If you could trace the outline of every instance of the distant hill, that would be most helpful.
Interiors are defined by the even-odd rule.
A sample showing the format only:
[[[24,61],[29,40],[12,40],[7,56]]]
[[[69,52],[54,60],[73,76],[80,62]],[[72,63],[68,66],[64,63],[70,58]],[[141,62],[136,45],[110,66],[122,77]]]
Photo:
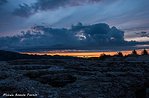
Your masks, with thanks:
[[[17,53],[17,52],[6,51],[4,50],[0,50],[0,59],[1,61],[6,60],[13,60],[17,59],[28,58],[29,56],[29,55]]]
[[[62,56],[54,55],[56,56],[42,55],[43,56],[39,55],[35,55],[21,54],[17,52],[8,51],[2,50],[0,50],[0,61],[7,61],[11,60],[24,59],[70,59],[77,58],[77,57],[66,56]]]

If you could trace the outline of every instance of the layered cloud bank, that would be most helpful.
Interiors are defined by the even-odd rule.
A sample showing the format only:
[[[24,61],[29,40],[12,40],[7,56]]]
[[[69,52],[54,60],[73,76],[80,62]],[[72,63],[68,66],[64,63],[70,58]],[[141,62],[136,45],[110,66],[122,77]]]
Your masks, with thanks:
[[[21,32],[22,34],[17,36],[9,37],[1,37],[0,40],[0,49],[15,50],[17,50],[22,51],[20,50],[29,51],[52,50],[59,49],[57,50],[66,49],[103,49],[103,47],[107,47],[109,49],[113,47],[127,46],[131,46],[136,45],[136,42],[128,42],[124,40],[124,32],[120,30],[115,27],[110,28],[108,24],[102,23],[90,25],[82,25],[82,23],[78,23],[77,25],[72,25],[71,29],[62,28],[62,29],[46,27],[47,26],[35,26],[30,29],[30,30]]]
[[[23,17],[28,17],[32,15],[33,14],[37,13],[38,11],[42,11],[53,10],[65,7],[77,6],[82,5],[89,3],[95,3],[100,1],[102,0],[37,0],[37,2],[33,3],[30,5],[23,3],[25,4],[21,4],[20,3],[19,8],[16,8],[13,13],[15,15]]]
[[[71,25],[76,23],[81,22],[87,25],[91,24],[100,23],[107,23],[111,26],[115,26],[126,32],[125,35],[125,40],[130,41],[130,40],[141,41],[149,41],[149,40],[146,35],[145,38],[142,38],[137,34],[134,33],[145,32],[149,32],[149,20],[148,22],[149,13],[148,8],[149,10],[149,0],[117,0],[0,0],[0,36],[10,36],[18,34],[19,31],[25,30],[36,24],[39,25],[45,24],[50,25],[53,27],[61,28],[63,27],[67,28]]]

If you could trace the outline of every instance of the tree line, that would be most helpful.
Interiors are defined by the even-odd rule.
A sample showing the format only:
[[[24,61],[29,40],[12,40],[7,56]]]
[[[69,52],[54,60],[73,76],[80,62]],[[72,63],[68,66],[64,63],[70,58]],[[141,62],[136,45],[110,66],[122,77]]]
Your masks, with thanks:
[[[142,56],[149,55],[148,51],[146,49],[142,50],[141,55],[139,55],[135,49],[130,53],[131,54],[125,55],[121,52],[117,52],[117,54],[113,55],[114,56],[104,54],[104,53],[100,55],[101,56],[98,58],[103,59],[110,57],[117,56],[115,57],[120,57],[133,56]]]

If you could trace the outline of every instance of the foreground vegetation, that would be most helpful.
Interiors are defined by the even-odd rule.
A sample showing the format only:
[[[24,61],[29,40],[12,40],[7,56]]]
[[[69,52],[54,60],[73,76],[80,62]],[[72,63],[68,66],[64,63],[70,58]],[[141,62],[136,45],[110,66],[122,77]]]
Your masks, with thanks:
[[[134,50],[131,54],[127,56],[123,56],[121,52],[114,56],[109,56],[105,55],[98,58],[86,58],[64,57],[60,57],[58,56],[54,57],[48,56],[50,57],[44,56],[36,56],[34,59],[34,56],[24,55],[16,53],[12,52],[5,52],[4,58],[8,56],[7,60],[1,59],[0,64],[0,96],[3,98],[8,94],[13,94],[11,95],[20,94],[24,94],[27,96],[31,95],[35,98],[149,98],[149,59],[149,55],[142,51],[142,55],[138,55]],[[16,56],[16,54],[19,56],[12,59],[12,56]],[[9,58],[8,54],[12,54]],[[21,57],[21,59],[17,58]]]

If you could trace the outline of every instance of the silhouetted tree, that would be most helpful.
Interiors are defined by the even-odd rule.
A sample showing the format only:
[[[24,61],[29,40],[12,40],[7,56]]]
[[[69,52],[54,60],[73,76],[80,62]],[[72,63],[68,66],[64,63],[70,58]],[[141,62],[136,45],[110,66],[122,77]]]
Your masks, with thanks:
[[[100,55],[100,59],[103,60],[104,60],[109,57],[112,57],[109,55],[107,55],[103,53],[103,54]]]
[[[145,48],[142,52],[142,55],[148,55],[148,53],[146,49]]]
[[[134,55],[138,55],[136,50],[133,50],[131,54]]]
[[[121,57],[123,57],[123,56],[122,52],[118,52],[117,55]]]

